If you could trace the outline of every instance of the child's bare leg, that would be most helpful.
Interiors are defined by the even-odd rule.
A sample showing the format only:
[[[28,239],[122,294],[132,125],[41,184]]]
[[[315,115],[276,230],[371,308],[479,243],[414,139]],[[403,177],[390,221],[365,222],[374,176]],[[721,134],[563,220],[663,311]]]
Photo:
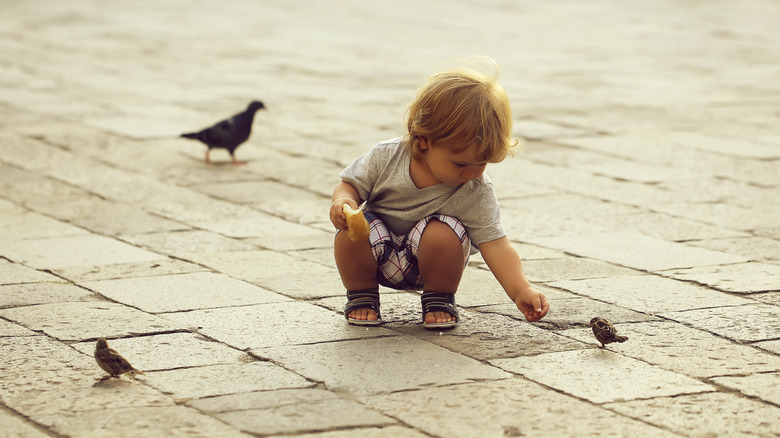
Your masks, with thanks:
[[[335,260],[343,283],[346,288],[353,291],[367,289],[378,288],[376,274],[378,267],[371,250],[368,240],[361,242],[355,243],[350,240],[347,232],[341,232],[336,235],[334,244],[335,252]],[[363,320],[377,320],[377,313],[371,308],[358,308],[351,311],[347,316],[352,319]]]
[[[424,283],[424,290],[445,293],[455,293],[461,280],[465,264],[465,258],[461,241],[450,226],[432,218],[427,224],[420,239],[418,254],[418,267]],[[424,319],[426,323],[437,323],[454,321],[455,317],[447,312],[438,311],[427,313]]]

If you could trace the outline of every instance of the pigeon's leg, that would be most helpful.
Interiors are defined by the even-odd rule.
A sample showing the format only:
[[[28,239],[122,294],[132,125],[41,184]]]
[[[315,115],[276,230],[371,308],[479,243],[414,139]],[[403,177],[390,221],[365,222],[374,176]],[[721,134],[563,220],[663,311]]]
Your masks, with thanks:
[[[243,165],[247,164],[247,161],[240,161],[236,159],[232,152],[231,151],[231,156],[233,164],[236,165]]]
[[[209,164],[211,163],[210,158],[210,148],[207,148],[205,156],[205,161],[208,165]]]

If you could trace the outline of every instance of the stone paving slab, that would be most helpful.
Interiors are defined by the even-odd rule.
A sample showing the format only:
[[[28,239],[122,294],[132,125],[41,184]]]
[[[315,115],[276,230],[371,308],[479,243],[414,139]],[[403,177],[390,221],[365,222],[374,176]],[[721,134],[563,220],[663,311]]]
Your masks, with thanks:
[[[506,293],[490,271],[485,269],[468,266],[462,277],[456,297],[457,304],[466,307],[484,306],[511,303]],[[559,298],[571,298],[576,296],[572,294],[564,291],[546,287],[542,284],[535,284],[536,288],[545,294],[548,299]]]
[[[434,385],[448,385],[479,380],[493,380],[507,378],[508,373],[411,336],[390,337],[267,348],[253,352],[264,358],[268,358],[310,379],[323,382],[329,390],[360,395],[379,394],[414,389]],[[404,362],[393,361],[397,357],[405,357]],[[386,366],[389,361],[395,364],[391,367]]]
[[[18,213],[23,211],[23,209],[13,203],[9,201],[4,200],[0,200],[0,212],[14,212]]]
[[[771,159],[777,155],[777,149],[770,146],[763,145],[741,139],[731,139],[678,130],[664,132],[650,131],[605,137],[583,137],[564,139],[561,143],[579,146],[593,151],[608,152],[631,158],[641,153],[640,159],[650,160],[658,164],[671,164],[677,162],[687,162],[679,159],[698,154],[695,150],[710,152],[747,158],[766,158]]]
[[[0,361],[3,377],[0,387],[0,400],[38,423],[51,427],[58,417],[77,411],[101,410],[121,405],[127,408],[138,406],[171,406],[172,400],[140,382],[126,379],[114,379],[101,382],[95,380],[105,374],[97,365],[93,357],[86,355],[44,336],[21,338],[0,338],[3,351],[7,353]]]
[[[543,320],[531,324],[537,327],[553,330],[564,330],[579,327],[587,327],[591,319],[595,316],[600,316],[614,323],[637,322],[652,321],[658,319],[649,315],[587,298],[578,297],[569,299],[550,299],[550,310]],[[499,305],[479,307],[474,310],[485,312],[502,314],[521,321],[525,320],[523,315],[518,311],[515,305],[510,303]]]
[[[613,231],[620,232],[631,232],[638,231],[651,237],[674,242],[680,242],[712,250],[734,254],[734,252],[700,244],[699,240],[706,239],[717,239],[733,237],[740,237],[739,241],[749,238],[750,234],[743,232],[706,224],[693,220],[681,218],[666,214],[651,212],[645,213],[628,214],[611,216],[603,216],[594,218],[584,217],[585,221],[603,226]]]
[[[300,259],[306,261],[314,262],[320,265],[334,269],[337,269],[332,248],[315,248],[309,249],[288,251],[287,254],[297,259]]]
[[[780,227],[774,226],[770,226],[766,227],[763,227],[755,230],[754,233],[759,236],[768,237],[776,239],[780,238]]]
[[[139,309],[151,313],[173,312],[218,307],[242,306],[265,303],[287,301],[291,299],[243,281],[233,279],[223,274],[202,272],[196,273],[133,278],[79,283],[81,285],[110,299]]]
[[[661,202],[669,199],[670,192],[659,188],[655,185],[646,184],[622,180],[617,180],[604,176],[596,175],[583,171],[570,170],[562,175],[559,164],[560,160],[556,160],[553,164],[538,162],[525,162],[520,170],[520,175],[533,180],[543,181],[547,185],[556,190],[569,192],[592,197],[595,192],[599,198],[607,201],[641,207],[645,210],[647,209],[643,206],[649,202]],[[553,179],[547,177],[554,171],[557,177]]]
[[[696,329],[667,321],[651,321],[638,323],[616,324],[619,335],[629,336],[629,340],[624,343],[612,343],[607,348],[620,354],[634,358],[686,376],[699,378],[767,372],[780,369],[780,358],[774,355],[765,353],[751,346],[736,344],[724,338]],[[561,331],[562,335],[593,345],[599,345],[589,328]],[[614,323],[620,322],[606,318]]]
[[[687,324],[700,329],[712,332],[726,338],[741,342],[751,342],[778,339],[780,331],[780,307],[772,305],[760,304],[729,307],[722,307],[675,312],[664,312],[660,316]]]
[[[752,231],[773,226],[777,223],[765,215],[755,214],[753,210],[743,207],[721,203],[708,203],[704,204],[688,202],[680,202],[672,203],[667,202],[647,205],[652,210],[701,222],[725,228],[734,229],[740,231]]]
[[[529,281],[534,282],[546,282],[558,280],[572,280],[590,278],[609,277],[613,276],[637,274],[637,271],[597,260],[578,257],[564,257],[556,259],[530,260],[523,262],[524,270]]]
[[[197,184],[222,184],[249,179],[257,178],[246,166],[233,166],[230,161],[216,158],[221,153],[228,159],[229,155],[226,150],[211,150],[215,161],[208,166],[203,160],[202,153],[205,149],[205,145],[187,140],[165,137],[161,137],[157,140],[136,142],[146,149],[154,149],[157,143],[160,147],[154,152],[161,155],[160,159],[162,166],[154,167],[145,166],[145,161],[134,160],[130,164],[133,170],[175,185],[190,188]],[[179,152],[179,149],[171,147],[172,142],[187,143],[180,145],[187,148],[186,153]],[[224,198],[201,190],[196,190],[215,199],[224,200]],[[251,148],[242,148],[241,157],[247,158],[246,150]],[[242,146],[252,144],[250,140]],[[194,145],[196,149],[191,149]],[[197,151],[197,155],[192,153]]]
[[[467,267],[462,276],[455,298],[457,304],[466,307],[489,305],[505,303],[510,301],[504,290],[489,270],[469,267]]]
[[[122,184],[128,183],[136,176],[116,168],[65,149],[44,143],[36,139],[17,136],[6,136],[4,140],[4,146],[10,154],[7,158],[9,162],[25,169],[38,172],[93,193],[102,194],[101,190],[106,187],[105,181]],[[83,171],[90,168],[90,172]]]
[[[54,237],[43,239],[1,241],[2,255],[12,260],[34,268],[43,269],[56,269],[83,266],[91,266],[123,263],[153,261],[162,260],[162,256],[106,237],[90,234],[85,234],[74,236]]]
[[[746,263],[730,265],[701,267],[680,270],[664,271],[659,274],[686,281],[691,281],[724,291],[739,293],[755,293],[771,291],[780,291],[780,265],[764,263]]]
[[[401,436],[408,438],[424,438],[429,436],[411,428],[399,426],[384,426],[382,427],[372,427],[345,429],[328,432],[317,432],[309,434],[296,434],[295,437],[300,438],[358,438],[368,436],[376,438],[392,438]],[[277,438],[290,435],[274,435],[270,437]]]
[[[40,214],[63,221],[75,220],[89,213],[84,206],[102,202],[101,198],[82,189],[72,186],[61,181],[46,177],[35,173],[27,172],[11,166],[0,164],[0,187],[9,199],[21,205]]]
[[[537,214],[529,215],[525,210],[515,210],[501,206],[502,221],[509,240],[533,244],[551,249],[565,249],[541,243],[535,240],[544,237],[551,238],[569,236],[576,236],[607,232],[606,227],[577,219],[568,219],[548,214]]]
[[[12,307],[36,304],[64,302],[93,301],[101,301],[100,297],[88,290],[70,284],[62,283],[37,283],[0,286],[0,308]]]
[[[291,249],[302,249],[288,246],[280,246],[285,240],[308,241],[309,247],[320,246],[332,246],[333,234],[317,229],[291,222],[257,211],[250,217],[244,217],[204,222],[193,222],[194,226],[216,232],[229,237],[238,238],[254,238],[255,241],[268,242],[265,246],[276,250],[283,251]],[[270,242],[275,242],[277,247],[270,246]]]
[[[13,263],[5,259],[0,259],[0,285],[6,285],[28,283],[51,282],[61,281],[61,279],[48,273],[29,268],[25,266],[15,263]]]
[[[159,317],[123,305],[106,302],[91,302],[87,304],[76,302],[45,304],[5,309],[0,310],[0,317],[16,322],[32,330],[40,331],[59,340],[68,341],[77,341],[102,337],[119,337],[131,335],[158,333],[180,330],[180,326]]]
[[[549,122],[542,120],[526,119],[522,119],[513,124],[515,135],[522,137],[529,140],[536,140],[551,139],[583,136],[590,133],[584,130]]]
[[[657,368],[643,362],[601,349],[589,349],[549,353],[532,357],[522,357],[490,360],[490,363],[516,374],[566,393],[598,404],[647,398],[714,391],[713,387],[686,376]]]
[[[774,341],[767,341],[757,342],[752,345],[765,350],[771,352],[775,354],[780,354],[780,340],[776,340]]]
[[[30,212],[21,213],[15,212],[4,213],[0,212],[0,235],[3,235],[3,240],[10,239],[28,239],[43,238],[57,236],[70,236],[88,234],[86,230],[36,213]]]
[[[221,222],[226,217],[239,217],[246,221],[256,220],[261,222],[266,216],[246,207],[214,199],[196,192],[175,186],[167,185],[151,180],[146,188],[148,196],[141,199],[143,208],[149,212],[167,218],[174,219],[189,225],[195,226]],[[119,184],[113,187],[109,187],[110,192],[104,195],[118,199],[131,187]]]
[[[718,384],[733,388],[750,397],[756,397],[774,404],[780,408],[780,372],[777,372],[778,368],[774,368],[776,372],[772,373],[759,373],[743,376],[734,376],[713,378],[713,381]]]
[[[143,262],[120,263],[107,265],[69,267],[53,270],[59,275],[75,283],[83,282],[109,280],[126,278],[145,277],[159,275],[183,274],[187,273],[208,271],[207,268],[180,260],[167,258],[159,260]]]
[[[209,254],[190,254],[189,260],[206,266],[235,278],[248,282],[296,299],[308,299],[328,296],[343,295],[345,290],[341,282],[336,269],[311,264],[283,253],[265,250],[222,253],[219,258],[215,258]],[[302,271],[306,275],[299,275]],[[262,265],[262,270],[258,269]]]
[[[87,229],[99,234],[115,236],[122,234],[135,234],[183,230],[190,228],[173,220],[165,219],[136,207],[124,205],[118,202],[104,200],[96,196],[91,196],[70,203],[53,214],[58,218]]]
[[[186,405],[207,413],[223,413],[237,411],[247,411],[302,404],[308,402],[315,402],[340,399],[341,397],[333,392],[317,387],[282,389],[275,391],[254,391],[203,398],[194,399],[186,402]]]
[[[135,368],[143,371],[166,370],[177,368],[236,363],[246,363],[254,361],[247,353],[233,349],[220,343],[212,341],[193,333],[171,333],[109,340],[109,345],[129,361]],[[91,341],[70,345],[74,348],[89,356],[94,355],[95,343]]]
[[[689,436],[767,437],[780,434],[780,423],[774,421],[780,414],[780,408],[731,394],[718,392],[677,396],[608,404],[604,405],[607,409]]]
[[[736,306],[752,303],[746,299],[711,290],[685,282],[653,275],[638,275],[636,276],[618,276],[600,279],[592,279],[556,282],[548,283],[552,286],[561,288],[599,300],[637,311],[652,314],[661,312],[678,311],[717,306]]]
[[[580,219],[584,217],[595,217],[621,215],[641,212],[641,210],[629,205],[607,202],[595,198],[569,194],[551,194],[553,195],[526,197],[514,199],[504,199],[500,200],[501,207],[515,211],[532,211],[536,214],[546,215],[568,219]]]
[[[233,251],[240,251],[257,250],[256,246],[238,239],[226,237],[216,233],[200,230],[183,230],[183,231],[122,235],[122,239],[135,245],[160,253],[186,259],[190,253],[215,253]]]
[[[89,373],[102,373],[95,363],[94,358],[90,358],[49,337],[40,336],[12,337],[4,337],[0,338],[4,353],[0,358],[0,366],[3,372],[3,379],[0,383],[0,387],[3,391],[2,399],[6,399],[8,395],[18,388],[27,389],[41,382],[59,384],[65,381],[78,380]],[[52,368],[58,371],[55,375],[50,372]]]
[[[705,240],[697,242],[691,242],[691,244],[713,250],[718,251],[741,255],[753,261],[756,261],[776,264],[780,263],[780,241],[773,239],[762,237],[749,236],[749,237],[725,239],[719,239]]]
[[[96,411],[107,409],[112,409],[119,405],[127,408],[138,407],[164,407],[173,406],[173,400],[154,389],[137,381],[128,378],[106,380],[101,382],[96,380],[106,374],[97,368],[98,372],[91,376],[83,376],[77,380],[61,382],[57,385],[48,382],[44,385],[39,384],[22,394],[10,394],[6,401],[17,408],[22,413],[48,426],[46,418],[65,416],[73,412]]]
[[[45,438],[51,436],[35,427],[31,422],[27,421],[21,417],[4,410],[0,410],[0,437],[5,438],[9,438],[13,437],[18,438]]]
[[[526,262],[532,260],[540,260],[557,258],[561,258],[565,255],[562,252],[545,248],[535,245],[531,245],[526,243],[512,242],[512,246],[516,249],[522,261]],[[470,260],[482,260],[480,253],[471,256]]]
[[[671,181],[660,183],[658,186],[676,195],[673,197],[669,197],[666,202],[685,202],[702,204],[711,203],[715,204],[722,203],[754,210],[754,214],[776,212],[778,208],[773,189],[759,186],[732,179],[697,179],[686,181]],[[657,202],[663,201],[659,199]]]
[[[392,335],[393,332],[380,328],[367,331],[360,327],[348,325],[343,316],[312,304],[296,301],[203,310],[166,314],[165,318],[185,327],[189,327],[202,333],[241,350],[248,349],[257,350],[270,347],[335,341],[339,340]]]
[[[585,257],[589,257],[610,262],[619,265],[647,271],[655,271],[713,265],[729,264],[745,262],[747,259],[729,254],[712,251],[632,233],[602,233],[577,236],[545,237],[528,239],[532,243],[565,251]]]
[[[587,163],[577,164],[576,168],[598,175],[606,176],[618,180],[624,180],[647,184],[655,184],[663,181],[686,180],[695,179],[697,175],[693,171],[680,167],[672,166],[656,165],[626,160],[616,159],[605,159],[595,163]]]
[[[505,315],[473,311],[469,309],[460,310],[460,322],[456,328],[446,331],[422,330],[420,312],[416,312],[418,316],[411,323],[407,320],[400,323],[385,323],[386,326],[397,332],[422,339],[450,350],[481,361],[492,359],[522,355],[535,355],[540,353],[584,348],[583,344],[543,329],[544,325],[527,323],[513,304],[509,304],[517,315],[510,313],[509,317]],[[385,317],[383,312],[383,322]]]
[[[299,188],[330,198],[334,187],[339,181],[338,174],[346,165],[335,164],[327,161],[318,161],[314,158],[300,156],[278,155],[267,157],[260,163],[249,163],[248,168],[253,171],[259,166],[257,172],[262,174],[269,178],[290,186]],[[380,140],[374,140],[373,143],[367,143],[362,148],[363,152],[367,151],[370,146]],[[307,169],[307,172],[300,172],[300,169]],[[352,158],[356,158],[359,154],[354,154]],[[307,149],[307,154],[311,153]]]
[[[750,295],[750,298],[756,301],[762,302],[767,304],[780,305],[780,292],[766,292],[768,293],[763,293]]]
[[[316,248],[332,248],[335,234],[333,230],[324,230],[307,226],[292,224],[293,226],[289,225],[283,229],[275,229],[279,233],[265,235],[260,237],[254,237],[246,239],[246,241],[267,249],[283,252]]]
[[[469,437],[480,436],[623,436],[636,434],[646,436],[677,436],[672,433],[620,415],[554,391],[550,391],[535,383],[518,378],[429,388],[363,398],[368,405],[388,415],[392,416],[435,436]],[[442,410],[449,413],[445,416],[439,415]],[[567,421],[559,421],[564,414]],[[522,415],[531,411],[534,415]]]
[[[331,198],[302,189],[288,186],[274,181],[242,181],[228,183],[195,185],[196,189],[211,196],[237,203],[249,205],[254,208],[295,223],[306,224],[318,223],[325,219],[323,213],[328,210]]]
[[[721,166],[715,168],[717,177],[733,179],[766,188],[770,188],[777,185],[780,180],[780,176],[776,173],[776,165],[775,161],[743,159],[726,159]]]
[[[201,414],[192,409],[181,406],[171,406],[169,407],[126,407],[101,410],[80,411],[39,419],[43,424],[47,424],[57,433],[68,436],[91,437],[136,437],[140,431],[150,436],[191,437],[251,437],[209,416]]]
[[[38,334],[18,324],[0,319],[0,337],[8,337],[29,336],[33,336]]]
[[[387,426],[396,424],[395,420],[370,409],[356,402],[338,398],[328,391],[312,388],[304,389],[257,392],[220,397],[223,402],[229,400],[232,406],[243,401],[243,409],[232,408],[218,412],[216,417],[228,424],[248,432],[261,435],[280,434],[298,434],[303,432],[372,426]],[[202,408],[214,404],[201,404],[196,401],[188,404]]]
[[[147,373],[144,377],[145,382],[165,394],[169,394],[178,400],[202,398],[255,391],[265,391],[286,388],[299,388],[312,386],[313,383],[298,375],[272,363],[256,361],[256,362],[210,365],[152,372]],[[197,386],[192,384],[198,382]]]

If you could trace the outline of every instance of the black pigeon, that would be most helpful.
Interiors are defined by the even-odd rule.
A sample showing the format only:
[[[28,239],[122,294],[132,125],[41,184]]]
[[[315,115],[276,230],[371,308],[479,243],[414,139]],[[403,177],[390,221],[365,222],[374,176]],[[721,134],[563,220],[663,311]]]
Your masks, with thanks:
[[[600,348],[604,348],[607,343],[617,342],[621,343],[627,341],[628,337],[618,336],[614,325],[602,318],[598,317],[594,317],[589,324],[596,338],[601,344]]]
[[[216,148],[227,149],[230,154],[234,164],[246,164],[246,162],[236,160],[234,152],[238,147],[249,138],[251,131],[253,119],[256,111],[265,108],[264,104],[259,101],[252,101],[246,110],[199,132],[182,134],[181,137],[198,140],[208,146],[205,159],[206,163],[210,163],[210,150]]]

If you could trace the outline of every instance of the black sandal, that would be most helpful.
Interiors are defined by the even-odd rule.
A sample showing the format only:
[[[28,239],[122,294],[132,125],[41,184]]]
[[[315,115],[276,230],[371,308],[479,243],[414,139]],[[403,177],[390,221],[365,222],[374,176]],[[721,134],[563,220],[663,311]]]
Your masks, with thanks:
[[[344,315],[349,324],[361,326],[376,326],[381,324],[380,305],[378,289],[364,289],[366,290],[347,291],[347,297],[348,301],[345,307]],[[377,320],[361,320],[349,318],[348,314],[353,310],[360,308],[369,308],[375,311],[377,315]]]
[[[423,326],[427,329],[448,329],[453,328],[459,323],[459,314],[455,304],[454,294],[450,293],[445,293],[426,291],[421,296],[422,307]],[[435,312],[442,311],[449,313],[455,318],[454,321],[438,323],[425,323],[425,315],[430,312]]]

